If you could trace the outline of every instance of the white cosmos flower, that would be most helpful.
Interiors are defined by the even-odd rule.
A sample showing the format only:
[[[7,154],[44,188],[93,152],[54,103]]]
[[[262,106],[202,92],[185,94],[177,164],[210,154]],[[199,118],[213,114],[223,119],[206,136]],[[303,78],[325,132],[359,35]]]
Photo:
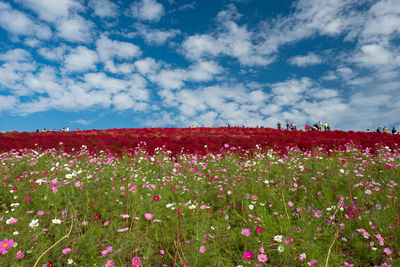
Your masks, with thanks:
[[[281,235],[278,235],[274,236],[274,241],[279,242],[279,243],[282,242],[283,236]]]
[[[55,224],[60,224],[61,222],[61,220],[59,219],[54,219],[51,221]]]
[[[254,205],[250,204],[249,207],[250,210],[253,210],[254,209]]]
[[[283,252],[284,250],[284,246],[280,245],[279,247],[278,245],[278,250],[279,252]]]
[[[38,227],[39,226],[39,222],[38,224],[39,220],[38,219],[34,219],[29,223],[29,227],[33,228],[34,229]]]

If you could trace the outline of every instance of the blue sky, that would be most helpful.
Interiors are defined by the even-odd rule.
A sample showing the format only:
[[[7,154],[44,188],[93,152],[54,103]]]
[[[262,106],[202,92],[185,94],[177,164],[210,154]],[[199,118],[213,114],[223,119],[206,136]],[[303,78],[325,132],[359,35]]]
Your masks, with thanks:
[[[192,125],[218,126],[237,125],[274,127],[278,121],[293,121],[300,127],[319,120],[330,122],[333,129],[352,130],[375,129],[379,126],[400,127],[400,1],[396,0],[199,0],[139,0],[131,1],[91,0],[1,0],[0,6],[0,131],[32,131],[37,128],[58,129],[68,125],[72,129],[142,128],[147,127],[186,127]]]

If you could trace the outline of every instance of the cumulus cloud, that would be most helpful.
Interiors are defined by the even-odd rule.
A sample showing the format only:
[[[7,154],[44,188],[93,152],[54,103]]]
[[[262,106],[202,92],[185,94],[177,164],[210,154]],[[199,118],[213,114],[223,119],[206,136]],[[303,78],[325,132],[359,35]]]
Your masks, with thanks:
[[[4,89],[9,91],[9,92],[19,96],[22,95],[26,95],[30,94],[30,90],[24,86],[20,83],[26,75],[30,72],[35,71],[37,67],[36,62],[32,61],[31,54],[27,51],[23,49],[12,49],[0,55],[0,62],[3,62],[0,66],[0,90],[4,88]]]
[[[83,119],[78,119],[73,121],[69,122],[71,123],[75,123],[77,124],[86,125],[84,126],[91,124],[91,121],[90,121]]]
[[[57,24],[58,36],[64,39],[73,42],[84,42],[82,43],[90,42],[92,38],[92,31],[93,23],[87,21],[79,16],[75,16],[61,21]]]
[[[155,74],[158,69],[160,68],[160,64],[156,62],[153,58],[148,57],[143,59],[135,61],[134,64],[134,65],[138,72],[144,75],[151,74]]]
[[[204,58],[212,58],[218,56],[229,56],[238,59],[242,65],[251,66],[264,66],[273,62],[274,58],[270,55],[261,50],[259,45],[256,41],[257,37],[255,33],[248,30],[247,25],[240,26],[236,21],[241,17],[235,6],[229,4],[228,9],[219,12],[216,18],[216,24],[218,25],[216,31],[209,34],[197,34],[187,37],[182,44],[182,52],[188,59],[197,60]]]
[[[158,22],[164,13],[164,9],[163,5],[159,3],[155,0],[141,0],[139,1],[133,2],[130,7],[130,11],[132,16],[140,20],[154,22]]]
[[[117,17],[119,13],[119,9],[118,5],[113,2],[109,0],[90,0],[88,4],[93,10],[94,14],[99,17],[104,18],[113,18]]]
[[[48,60],[55,61],[59,61],[62,57],[63,59],[65,52],[66,54],[67,47],[63,45],[55,47],[42,47],[37,50],[40,55],[44,58]]]
[[[175,29],[163,31],[163,30],[156,29],[152,29],[142,24],[136,24],[135,27],[138,32],[140,36],[142,36],[146,43],[153,45],[159,46],[165,44],[168,39],[172,39],[173,38],[181,33],[180,31]]]
[[[77,72],[86,71],[92,69],[93,69],[97,66],[95,65],[98,60],[98,56],[96,52],[87,48],[87,47],[82,46],[78,46],[78,47],[72,50],[65,58],[65,62],[64,66],[67,71],[72,72]]]
[[[37,13],[41,19],[50,22],[55,22],[58,20],[68,18],[71,12],[82,11],[84,8],[80,1],[76,0],[59,0],[55,1],[51,0],[17,0],[15,1],[23,5]]]
[[[97,50],[102,60],[107,60],[111,58],[124,59],[130,59],[141,55],[141,51],[138,46],[128,42],[124,42],[110,39],[103,35],[96,41]]]
[[[15,96],[11,95],[7,96],[0,95],[0,112],[3,111],[11,110],[15,108],[18,101],[18,100]]]
[[[184,86],[186,81],[205,82],[213,80],[215,76],[222,72],[222,67],[217,63],[213,61],[199,61],[192,65],[187,69],[178,68],[176,69],[162,69],[159,73],[150,76],[150,79],[158,84],[162,87],[166,89],[178,89]]]
[[[399,51],[394,50],[390,50],[382,45],[378,44],[367,44],[369,45],[364,45],[360,47],[359,52],[355,54],[354,59],[356,62],[363,66],[380,68],[382,66],[390,65],[394,64],[396,65],[400,64],[400,55]]]
[[[321,63],[322,61],[321,57],[318,55],[314,53],[308,53],[307,55],[303,56],[296,56],[289,59],[289,63],[300,67],[304,67],[312,65],[317,65]]]
[[[5,3],[0,3],[0,26],[9,32],[13,34],[25,36],[35,36],[40,39],[45,39],[45,40],[49,39],[53,35],[49,27],[43,24],[37,23],[32,20],[29,16],[19,11],[12,8],[9,4]]]

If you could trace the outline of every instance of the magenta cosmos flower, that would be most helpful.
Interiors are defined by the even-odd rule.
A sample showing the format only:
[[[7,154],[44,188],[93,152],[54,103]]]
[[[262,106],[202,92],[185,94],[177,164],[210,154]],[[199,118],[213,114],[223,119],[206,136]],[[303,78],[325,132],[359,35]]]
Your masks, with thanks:
[[[251,250],[247,250],[243,255],[243,257],[242,255],[243,259],[252,259],[254,256],[253,252]]]
[[[16,258],[21,259],[25,256],[23,252],[19,251],[18,250],[16,257]]]
[[[138,257],[134,257],[132,260],[132,265],[135,266],[141,266],[141,259]]]

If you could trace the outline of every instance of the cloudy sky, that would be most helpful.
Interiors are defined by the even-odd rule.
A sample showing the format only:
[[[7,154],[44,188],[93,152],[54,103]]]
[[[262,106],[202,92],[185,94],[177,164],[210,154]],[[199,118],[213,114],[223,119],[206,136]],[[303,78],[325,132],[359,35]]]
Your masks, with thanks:
[[[169,0],[0,0],[0,131],[32,131],[38,128],[59,129],[67,125],[72,129],[140,128],[145,127],[186,127],[190,125],[223,126],[227,124],[253,126],[260,125],[274,127],[278,121],[293,121],[300,127],[319,120],[330,122],[333,129],[352,130],[374,129],[379,126],[400,126],[400,0],[394,0]]]

